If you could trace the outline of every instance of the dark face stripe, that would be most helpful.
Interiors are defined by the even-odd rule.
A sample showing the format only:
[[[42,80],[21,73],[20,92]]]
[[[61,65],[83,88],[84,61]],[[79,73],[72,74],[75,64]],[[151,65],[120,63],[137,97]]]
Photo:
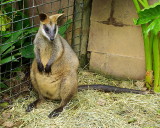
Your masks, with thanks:
[[[47,24],[49,25],[44,24],[43,27],[44,30],[47,35],[50,39],[51,40],[53,40],[55,37],[56,32],[57,28],[57,27],[56,23],[53,28],[53,25]]]
[[[43,27],[46,33],[49,34],[50,30],[49,29],[46,25],[43,25]]]
[[[54,33],[56,33],[56,29],[57,27],[55,23]]]

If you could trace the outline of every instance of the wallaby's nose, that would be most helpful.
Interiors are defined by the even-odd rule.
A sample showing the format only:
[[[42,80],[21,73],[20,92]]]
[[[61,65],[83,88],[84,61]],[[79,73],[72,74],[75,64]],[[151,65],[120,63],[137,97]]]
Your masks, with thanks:
[[[53,41],[54,39],[54,37],[51,37],[50,40]]]

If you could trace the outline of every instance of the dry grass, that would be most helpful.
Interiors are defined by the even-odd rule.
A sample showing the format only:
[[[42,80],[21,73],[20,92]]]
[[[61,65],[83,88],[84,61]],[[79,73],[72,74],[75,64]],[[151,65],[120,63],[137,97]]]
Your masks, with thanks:
[[[30,96],[20,97],[14,101],[12,108],[4,111],[3,113],[11,113],[11,117],[7,120],[15,123],[19,122],[17,127],[34,128],[94,128],[156,128],[160,127],[160,95],[156,94],[139,95],[137,94],[124,94],[104,93],[91,90],[79,92],[58,117],[51,119],[47,117],[50,112],[59,105],[59,103],[50,101],[42,103],[38,106],[38,108],[27,114],[25,111],[26,106],[35,99],[35,94],[31,91]],[[138,83],[130,80],[126,81],[122,81],[110,79],[105,78],[105,77],[98,74],[85,71],[79,71],[79,84],[91,84],[95,83],[102,84],[119,85],[122,87],[126,87],[128,86],[131,88],[142,89],[143,81]],[[135,82],[137,85],[135,87]]]

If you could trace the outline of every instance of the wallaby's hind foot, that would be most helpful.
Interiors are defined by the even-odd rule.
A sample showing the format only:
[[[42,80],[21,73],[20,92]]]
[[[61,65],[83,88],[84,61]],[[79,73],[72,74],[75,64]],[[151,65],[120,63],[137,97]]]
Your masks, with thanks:
[[[40,101],[40,99],[38,99],[28,105],[26,111],[27,112],[29,112],[33,110],[33,108],[35,108]]]
[[[59,107],[53,110],[53,111],[48,115],[49,118],[56,117],[56,116],[59,116],[59,114],[63,111],[63,109],[67,104],[72,99],[73,95],[72,94],[69,94],[68,95],[62,98],[61,103],[60,103],[60,107]],[[64,93],[63,93],[64,94]],[[64,95],[63,96],[64,96]]]
[[[59,114],[63,111],[63,107],[60,107],[56,109],[51,112],[48,116],[50,118],[56,117],[60,115]]]

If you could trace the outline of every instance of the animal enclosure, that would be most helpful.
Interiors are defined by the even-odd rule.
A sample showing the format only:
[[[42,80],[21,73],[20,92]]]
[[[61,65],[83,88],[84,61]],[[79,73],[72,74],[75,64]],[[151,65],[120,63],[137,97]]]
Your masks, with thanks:
[[[0,0],[0,31],[1,35],[0,42],[0,127],[29,128],[35,127],[42,128],[80,128],[78,127],[87,128],[114,128],[160,128],[160,99],[159,94],[150,94],[142,95],[127,93],[116,94],[115,92],[107,93],[95,90],[88,90],[78,91],[71,101],[66,106],[59,116],[51,119],[48,118],[48,114],[59,106],[59,101],[55,101],[47,99],[39,105],[31,112],[27,112],[25,111],[28,105],[37,99],[37,95],[32,89],[30,81],[30,67],[34,57],[33,48],[33,41],[39,27],[39,13],[45,13],[49,15],[60,13],[64,13],[64,15],[59,22],[59,34],[65,38],[72,47],[79,59],[81,67],[88,67],[88,60],[90,60],[89,67],[91,70],[84,70],[86,68],[79,68],[77,73],[78,75],[78,85],[91,85],[95,84],[104,85],[109,85],[124,88],[146,91],[144,79],[145,67],[143,52],[143,44],[140,26],[135,26],[132,19],[137,16],[134,5],[131,0]],[[142,80],[122,79],[116,79],[109,76],[109,75],[135,79],[139,78]],[[92,70],[96,71],[108,72],[107,76],[90,71]],[[128,75],[134,73],[131,71],[135,71],[134,78]],[[128,51],[132,56],[125,55]],[[142,42],[138,42],[137,37],[141,39]],[[140,78],[136,73],[142,74]],[[137,0],[141,2],[148,0]],[[139,68],[134,70],[134,66]],[[151,2],[158,0],[149,0]],[[135,37],[134,33],[139,36]],[[117,71],[117,75],[113,74]],[[134,13],[134,16],[129,14]],[[135,49],[139,50],[137,53]],[[134,60],[137,59],[138,63]]]
[[[81,61],[82,59],[82,64],[84,64],[86,59],[86,46],[88,38],[89,14],[88,10],[90,9],[90,0],[84,3],[83,0],[27,0],[0,0],[0,9],[1,7],[0,16],[0,31],[1,35],[0,42],[0,102],[6,101],[10,101],[14,98],[20,94],[29,90],[31,86],[29,77],[30,69],[31,62],[34,57],[33,48],[33,42],[35,35],[38,30],[39,24],[39,13],[45,13],[49,15],[59,13],[64,13],[64,15],[59,22],[59,34],[63,36],[68,42],[72,47],[78,56]],[[87,15],[85,14],[87,10]],[[83,20],[85,16],[85,21]]]

